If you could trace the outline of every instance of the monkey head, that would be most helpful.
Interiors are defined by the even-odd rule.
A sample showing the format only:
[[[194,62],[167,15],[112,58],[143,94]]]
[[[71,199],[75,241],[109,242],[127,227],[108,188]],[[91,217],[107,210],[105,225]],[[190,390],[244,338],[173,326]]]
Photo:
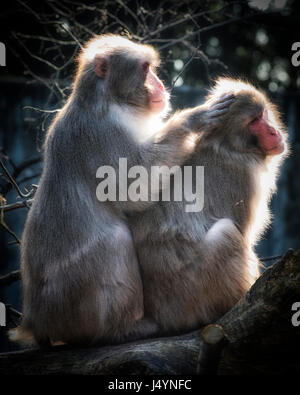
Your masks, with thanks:
[[[226,95],[231,93],[235,95],[235,101],[231,106],[229,111],[224,117],[224,124],[218,127],[218,130],[213,131],[211,138],[216,138],[220,145],[223,145],[232,150],[242,153],[250,153],[255,154],[264,158],[282,154],[287,152],[286,131],[280,119],[279,114],[276,108],[261,91],[258,90],[248,83],[243,82],[239,80],[234,80],[227,78],[221,78],[216,83],[209,96],[209,101],[218,99],[221,96]]]
[[[92,99],[112,102],[122,105],[130,106],[142,112],[160,113],[167,110],[169,103],[169,96],[162,82],[156,75],[156,69],[160,62],[158,53],[150,45],[137,44],[123,37],[115,35],[101,35],[88,42],[79,55],[79,65],[75,85],[79,92],[79,96],[83,95],[86,99],[87,95]]]
[[[285,147],[283,139],[282,134],[275,123],[271,121],[271,117],[270,110],[262,107],[260,112],[256,116],[252,117],[248,124],[248,127],[251,134],[256,137],[258,145],[261,149],[266,155],[275,155],[280,154],[284,151]]]

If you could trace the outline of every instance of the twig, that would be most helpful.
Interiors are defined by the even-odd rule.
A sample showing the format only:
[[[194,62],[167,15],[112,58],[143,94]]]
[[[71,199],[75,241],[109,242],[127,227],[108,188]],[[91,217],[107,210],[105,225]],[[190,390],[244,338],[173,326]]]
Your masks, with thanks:
[[[274,256],[262,258],[260,260],[264,262],[266,261],[275,260],[282,258],[282,255],[277,255],[279,256]]]
[[[148,36],[144,37],[142,41],[146,41],[147,40],[149,36],[156,36],[160,33],[172,27],[174,27],[185,22],[189,20],[192,20],[207,15],[217,13],[222,11],[229,6],[235,4],[243,2],[244,1],[233,1],[220,8],[216,10],[208,11],[202,11],[193,15],[190,13],[186,16],[180,19],[170,23],[166,24],[165,24],[161,27],[149,33]]]
[[[56,44],[62,45],[69,46],[76,44],[77,41],[67,41],[61,40],[51,37],[36,35],[29,35],[21,33],[17,32],[19,33],[14,33],[18,36],[27,39],[37,40],[42,41],[52,42]]]
[[[29,193],[25,194],[21,191],[15,179],[14,178],[6,168],[1,159],[0,160],[0,165],[4,171],[9,180],[13,186],[14,186],[18,193],[20,197],[24,199],[28,198],[32,196],[32,189]]]
[[[14,176],[15,178],[19,176],[21,172],[22,172],[27,168],[42,161],[42,160],[41,156],[36,156],[38,157],[31,158],[22,162],[22,163],[16,166],[16,171],[15,169]]]
[[[2,210],[5,212],[11,211],[20,208],[29,208],[29,207],[33,202],[34,199],[28,199],[26,200],[9,204],[1,206],[0,205],[0,210]]]
[[[22,319],[22,313],[21,313],[9,305],[6,305],[6,307],[12,315],[13,315],[20,319],[21,317]]]
[[[18,181],[19,184],[22,184],[29,181],[30,180],[37,178],[41,176],[41,172],[40,172],[33,174],[23,178],[19,180]],[[27,200],[27,204],[29,201],[30,200]]]
[[[61,111],[61,109],[47,110],[41,109],[36,107],[30,106],[25,106],[22,108],[28,110],[32,110],[43,113],[50,113],[48,114],[59,112]]]
[[[15,171],[16,167],[16,166],[14,162],[13,161],[5,151],[4,148],[2,148],[1,146],[0,151],[2,154],[2,155],[12,167]]]
[[[1,217],[0,221],[0,225],[13,237],[14,237],[15,241],[19,244],[21,244],[21,242],[17,235],[11,230],[5,222],[4,219],[4,212],[2,209],[1,212],[0,217]]]
[[[0,286],[7,286],[16,281],[20,280],[21,277],[20,270],[16,270],[0,277]]]
[[[153,42],[161,43],[166,42],[166,44],[159,47],[158,49],[161,50],[165,49],[176,44],[181,43],[186,40],[189,39],[197,34],[206,32],[235,22],[241,21],[252,18],[256,16],[269,14],[277,12],[278,14],[278,11],[272,11],[274,12],[270,12],[266,13],[266,12],[255,13],[241,17],[234,17],[224,21],[204,27],[200,29],[193,31],[190,33],[188,33],[182,37],[177,39],[153,39],[148,41],[148,43]]]
[[[194,52],[188,60],[184,65],[181,70],[177,75],[175,79],[172,82],[172,84],[171,93],[174,88],[176,83],[176,82],[186,69],[191,62],[193,61],[199,50],[200,45],[200,39],[199,42],[197,46],[194,51]]]

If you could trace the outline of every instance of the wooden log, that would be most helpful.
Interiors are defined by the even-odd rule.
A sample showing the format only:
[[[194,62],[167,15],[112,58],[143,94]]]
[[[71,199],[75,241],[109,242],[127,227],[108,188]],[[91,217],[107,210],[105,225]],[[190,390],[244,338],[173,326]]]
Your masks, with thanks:
[[[199,350],[204,343],[200,336],[200,332],[198,331],[189,334],[167,338],[148,339],[136,342],[113,346],[82,348],[73,348],[66,346],[56,346],[49,350],[44,350],[34,349],[0,354],[0,374],[82,374],[86,375],[129,374],[145,375],[152,374],[189,374],[196,373],[196,366]]]
[[[291,320],[293,313],[291,309],[293,303],[300,301],[300,252],[295,252],[291,250],[278,262],[264,273],[257,281],[246,295],[225,315],[218,322],[223,330],[228,343],[223,352],[219,367],[218,373],[223,375],[242,374],[261,374],[265,375],[276,374],[300,374],[300,327],[293,326]]]
[[[29,350],[0,354],[0,374],[94,374],[98,375],[109,374],[195,374],[198,360],[198,374],[227,374],[300,372],[300,366],[297,346],[300,342],[300,329],[291,325],[291,305],[300,300],[300,252],[289,251],[280,261],[264,272],[246,295],[227,313],[215,324],[209,325],[201,330],[178,336],[144,340],[132,343],[112,346],[84,348],[73,348],[66,346],[58,346],[48,350]]]
[[[293,328],[291,324],[291,307],[293,303],[300,300],[300,251],[289,250],[278,262],[264,272],[263,274],[241,300],[227,313],[217,322],[223,329],[226,338],[232,343],[242,340],[244,341],[253,334],[257,337],[257,333],[263,331],[272,324],[273,320],[282,316],[285,316],[286,330]],[[273,334],[276,338],[276,333]]]

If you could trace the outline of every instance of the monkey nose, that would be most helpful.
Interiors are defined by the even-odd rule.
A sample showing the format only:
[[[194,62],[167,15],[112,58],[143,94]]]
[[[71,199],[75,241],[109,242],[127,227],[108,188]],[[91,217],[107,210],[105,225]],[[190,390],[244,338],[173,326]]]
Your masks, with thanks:
[[[269,131],[270,135],[274,136],[279,135],[279,133],[274,127],[270,126],[269,127]]]
[[[164,91],[164,85],[160,82],[159,81],[158,88],[162,91]]]

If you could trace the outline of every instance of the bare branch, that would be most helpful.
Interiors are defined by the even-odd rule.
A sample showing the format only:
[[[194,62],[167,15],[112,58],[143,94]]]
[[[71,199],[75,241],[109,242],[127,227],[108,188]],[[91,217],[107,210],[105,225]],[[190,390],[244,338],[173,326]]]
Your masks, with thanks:
[[[151,32],[147,36],[143,38],[143,41],[147,41],[149,37],[156,36],[157,36],[164,31],[172,27],[178,26],[179,25],[190,20],[194,20],[194,21],[198,18],[212,14],[219,13],[223,11],[230,6],[234,4],[241,3],[244,1],[233,1],[218,9],[210,11],[203,11],[195,14],[189,13],[182,18],[166,24],[155,30]]]
[[[20,270],[16,270],[0,277],[0,286],[7,286],[16,281],[20,280],[20,275],[21,277]]]
[[[28,199],[26,200],[14,203],[8,204],[1,206],[0,205],[0,210],[6,211],[5,212],[14,210],[20,208],[29,208],[33,202],[33,199]]]
[[[25,194],[21,191],[14,177],[12,176],[3,163],[1,159],[0,160],[0,165],[4,171],[9,180],[14,187],[17,191],[20,197],[24,199],[28,198],[32,196],[32,189],[29,193]]]
[[[18,237],[8,226],[5,222],[4,219],[4,212],[5,211],[1,210],[0,219],[0,225],[13,237],[18,244],[22,244],[21,243]]]
[[[36,35],[31,35],[20,33],[14,33],[18,36],[26,39],[37,40],[41,41],[52,42],[56,44],[62,45],[69,46],[73,45],[77,43],[77,41],[67,41],[61,40],[51,37]]]

